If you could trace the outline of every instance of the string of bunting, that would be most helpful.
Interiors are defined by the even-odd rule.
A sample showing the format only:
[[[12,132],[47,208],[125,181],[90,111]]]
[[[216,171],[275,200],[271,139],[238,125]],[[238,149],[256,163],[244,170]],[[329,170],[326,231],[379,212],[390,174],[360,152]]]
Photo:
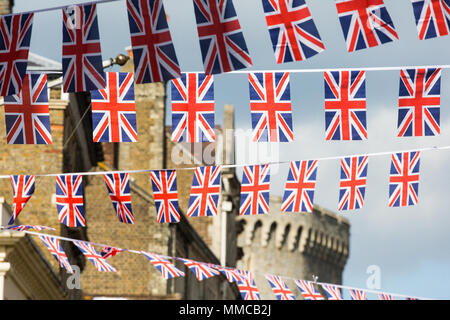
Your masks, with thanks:
[[[143,255],[153,264],[166,280],[177,277],[184,277],[185,273],[179,269],[169,260],[182,262],[189,270],[193,272],[199,281],[223,274],[230,283],[236,282],[238,288],[244,300],[260,300],[260,293],[254,278],[254,274],[259,274],[264,276],[268,282],[277,300],[295,300],[295,294],[288,287],[283,279],[293,280],[305,300],[326,300],[316,287],[321,286],[326,294],[327,300],[344,300],[343,290],[347,288],[352,300],[367,300],[367,293],[374,293],[382,300],[395,300],[395,297],[411,300],[431,300],[428,298],[418,297],[401,294],[391,293],[327,283],[317,282],[317,278],[313,276],[315,281],[301,280],[290,277],[250,271],[177,257],[168,256],[149,252],[113,247],[107,245],[64,237],[51,235],[29,231],[30,229],[39,231],[44,230],[54,231],[55,229],[43,226],[22,225],[16,226],[0,227],[1,231],[23,232],[40,238],[58,262],[61,268],[65,268],[68,273],[74,272],[62,247],[59,240],[73,242],[95,267],[100,272],[116,272],[117,270],[106,260],[122,252],[128,252]],[[102,247],[100,254],[94,246]]]
[[[355,71],[340,69],[337,71],[324,71],[325,93],[325,140],[367,140],[366,93],[365,70]],[[293,142],[294,138],[290,92],[290,80],[289,72],[248,72],[251,117],[252,123],[252,141],[257,142]],[[208,76],[203,73],[183,73],[180,78],[171,80],[172,114],[172,141],[177,142],[186,141],[192,143],[215,141],[215,117],[214,84],[213,76]],[[441,68],[428,67],[424,68],[400,69],[400,79],[397,137],[440,136],[440,114]],[[106,72],[106,89],[91,90],[92,122],[92,138],[94,142],[136,142],[138,138],[134,90],[134,73],[116,72]],[[50,122],[48,91],[46,74],[34,73],[26,73],[20,93],[4,97],[6,133],[7,144],[52,144]]]
[[[419,200],[420,158],[422,152],[449,150],[450,146],[436,146],[411,150],[370,153],[355,155],[323,157],[310,160],[273,162],[264,164],[248,165],[249,164],[222,165],[160,170],[145,169],[141,170],[119,171],[84,172],[61,174],[21,175],[1,175],[0,178],[11,178],[13,190],[13,214],[8,225],[12,225],[35,191],[35,177],[56,177],[56,202],[59,221],[69,227],[81,227],[86,225],[84,210],[82,177],[88,175],[103,175],[116,215],[121,223],[134,224],[131,199],[130,180],[130,173],[150,173],[158,223],[175,223],[180,221],[180,215],[177,186],[177,170],[194,170],[188,209],[186,213],[188,218],[218,216],[218,203],[221,185],[221,172],[223,168],[243,168],[239,215],[256,215],[269,213],[270,176],[270,167],[274,165],[289,164],[289,171],[285,186],[281,212],[313,212],[313,207],[319,161],[340,160],[339,204],[337,209],[342,212],[359,209],[363,207],[366,190],[369,157],[391,155],[391,162],[389,180],[389,207],[403,207],[417,205]]]
[[[5,119],[7,131],[7,142],[11,144],[51,144],[51,138],[46,75],[26,73],[34,13],[59,9],[63,12],[62,73],[64,92],[82,92],[91,91],[93,99],[93,141],[98,142],[137,142],[136,116],[134,102],[134,85],[172,80],[172,140],[194,142],[214,141],[214,100],[213,75],[241,70],[253,65],[232,0],[226,0],[218,3],[214,0],[193,0],[200,47],[204,64],[204,73],[182,73],[173,44],[162,0],[127,0],[126,4],[135,69],[133,73],[104,73],[103,68],[96,5],[117,0],[107,0],[44,9],[2,16],[0,20],[4,32],[0,32],[0,42],[5,44],[5,53],[0,55],[0,64],[5,65],[6,72],[0,74],[0,95],[5,97]],[[367,140],[365,85],[365,70],[324,71],[326,134],[326,140]],[[277,63],[305,60],[325,50],[305,1],[262,0],[264,12]],[[294,140],[288,72],[253,72],[248,74],[249,78],[251,115],[254,141],[289,142]],[[433,136],[440,134],[440,86],[441,68],[428,68],[401,69],[398,136]],[[349,52],[380,45],[398,39],[393,23],[382,0],[375,4],[362,0],[336,0],[336,7]],[[444,12],[448,8],[441,2],[433,5],[429,2],[412,0],[420,40],[449,34]],[[30,121],[34,117],[40,121]]]

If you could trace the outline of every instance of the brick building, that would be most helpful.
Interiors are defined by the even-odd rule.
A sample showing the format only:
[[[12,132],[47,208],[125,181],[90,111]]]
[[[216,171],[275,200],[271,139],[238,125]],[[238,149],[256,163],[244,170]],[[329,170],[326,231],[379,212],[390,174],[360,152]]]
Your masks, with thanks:
[[[218,217],[187,218],[183,215],[179,224],[157,224],[149,173],[131,174],[131,195],[135,225],[126,225],[118,221],[109,197],[102,175],[83,176],[86,228],[67,228],[59,223],[54,199],[55,177],[37,177],[35,193],[19,216],[20,223],[44,225],[57,229],[55,234],[129,249],[146,251],[257,271],[310,279],[309,274],[314,271],[322,279],[340,283],[344,266],[348,256],[349,228],[348,222],[338,218],[333,214],[317,208],[314,215],[293,215],[288,218],[278,214],[277,201],[272,201],[271,214],[260,219],[238,217],[240,198],[240,183],[233,168],[224,168],[222,172],[222,186]],[[232,106],[226,106],[222,129],[217,127],[217,143],[200,145],[171,142],[170,134],[165,126],[166,88],[164,83],[135,85],[138,138],[136,143],[93,143],[89,93],[63,95],[58,84],[50,91],[50,115],[53,143],[49,145],[6,145],[6,138],[0,139],[0,174],[23,174],[89,172],[111,170],[125,170],[177,168],[217,164],[234,164],[234,112]],[[10,296],[15,298],[37,299],[45,297],[53,299],[92,299],[105,297],[136,299],[235,299],[240,297],[236,284],[229,284],[222,275],[199,282],[185,266],[177,262],[177,267],[186,272],[186,277],[166,281],[144,256],[130,253],[122,253],[108,260],[119,271],[115,273],[98,273],[91,263],[87,262],[79,250],[69,242],[62,243],[72,265],[79,265],[81,272],[81,289],[68,289],[66,285],[68,274],[60,268],[45,247],[35,238],[23,235],[31,244],[26,248],[38,254],[33,262],[40,265],[51,288],[46,295],[29,293],[36,289],[28,289],[28,294]],[[181,212],[186,212],[193,175],[193,170],[177,170]],[[18,282],[12,275],[19,266],[13,262],[12,250],[2,255],[0,238],[0,276]],[[29,69],[61,70],[60,63],[30,53]],[[10,180],[0,178],[0,194],[4,199],[4,213],[8,214],[12,198]],[[274,248],[279,261],[284,261],[283,266],[291,265],[291,269],[282,268],[281,264],[261,267]],[[266,299],[274,299],[263,278],[257,275],[257,284]],[[0,136],[5,138],[4,109],[0,107]],[[11,2],[0,0],[0,10],[10,8]],[[133,71],[132,60],[122,67],[124,71]],[[56,73],[48,77],[54,85],[60,76]],[[3,261],[12,265],[2,274]],[[204,154],[212,155],[206,160]]]
[[[135,91],[139,138],[137,143],[104,144],[92,143],[92,132],[91,113],[89,109],[90,98],[87,93],[63,95],[58,85],[50,91],[50,117],[53,143],[49,145],[7,145],[4,138],[0,143],[1,173],[35,174],[44,173],[102,171],[109,169],[132,170],[146,168],[160,168],[175,167],[167,153],[172,151],[173,143],[167,138],[164,125],[165,103],[165,86],[161,83],[135,86]],[[63,236],[132,249],[188,258],[216,264],[221,263],[210,247],[212,240],[207,243],[188,220],[183,216],[181,222],[176,224],[157,224],[149,174],[132,174],[131,188],[133,212],[136,220],[134,225],[121,224],[117,219],[102,175],[83,176],[84,202],[87,228],[68,228],[59,223],[54,200],[55,177],[37,177],[35,193],[19,216],[18,222],[22,224],[35,224],[53,227]],[[166,281],[144,256],[127,253],[121,254],[111,259],[111,263],[119,271],[115,273],[98,273],[71,242],[61,242],[71,264],[79,266],[82,273],[80,290],[66,290],[66,298],[72,299],[106,297],[118,297],[138,299],[232,299],[240,297],[235,284],[229,284],[223,276],[213,278],[198,282],[191,272],[186,270],[183,264],[177,266],[186,272],[186,278]],[[178,180],[181,210],[186,211],[192,175],[191,171],[181,171]],[[58,69],[58,63],[31,53],[29,67],[34,70],[45,69]],[[59,267],[43,245],[37,241],[37,245],[63,285],[69,275]],[[12,201],[10,180],[0,179],[0,194],[4,195],[6,207]],[[5,124],[0,122],[0,133],[5,137]],[[4,109],[1,109],[0,117],[4,116]],[[190,165],[186,161],[183,166]]]

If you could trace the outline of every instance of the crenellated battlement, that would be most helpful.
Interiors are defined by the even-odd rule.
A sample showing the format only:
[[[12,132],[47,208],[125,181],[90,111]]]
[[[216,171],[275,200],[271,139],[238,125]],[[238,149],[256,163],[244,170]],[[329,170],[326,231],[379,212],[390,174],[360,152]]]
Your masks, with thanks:
[[[264,248],[268,248],[269,242],[274,241],[274,247],[278,250],[284,250],[292,252],[297,251],[302,254],[309,255],[337,264],[343,267],[347,259],[349,252],[349,230],[350,226],[347,219],[339,216],[326,209],[314,205],[314,213],[280,213],[281,202],[281,198],[277,197],[270,197],[270,214],[257,217],[253,216],[249,217],[239,217],[239,221],[245,225],[241,237],[240,246],[247,246],[258,245]]]
[[[239,216],[238,221],[242,226],[238,239],[238,246],[242,248],[243,254],[240,264],[258,272],[259,266],[269,264],[266,271],[275,274],[284,275],[299,279],[311,279],[312,274],[320,276],[322,280],[337,283],[341,282],[342,272],[349,255],[350,224],[348,220],[328,210],[316,205],[312,213],[281,213],[281,198],[272,196],[270,200],[270,211],[269,215],[251,216]],[[269,290],[266,298],[272,298]]]

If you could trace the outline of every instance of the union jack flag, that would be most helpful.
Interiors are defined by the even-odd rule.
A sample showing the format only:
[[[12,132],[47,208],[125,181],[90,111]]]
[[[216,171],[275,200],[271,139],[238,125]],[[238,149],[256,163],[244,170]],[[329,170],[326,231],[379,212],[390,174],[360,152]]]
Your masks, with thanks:
[[[23,80],[23,84],[21,90],[18,94],[4,97],[5,107],[5,112],[6,134],[8,144],[52,144],[52,139],[51,135],[47,83],[47,76],[44,74],[27,74]]]
[[[91,91],[92,118],[93,124],[93,142],[137,142],[137,137],[136,118],[133,73],[124,73],[108,72],[106,75],[107,83],[105,89]]]
[[[367,300],[367,292],[362,290],[353,289],[349,289],[352,300]]]
[[[120,222],[128,224],[134,224],[134,217],[132,212],[131,197],[129,181],[129,173],[113,173],[111,174],[105,174],[104,177],[107,188],[114,208],[116,212],[118,218]]]
[[[220,271],[222,274],[226,276],[228,282],[233,283],[233,282],[237,282],[241,280],[238,270],[230,268],[222,267],[218,266],[214,266],[216,270]]]
[[[33,17],[33,13],[25,13],[23,14],[9,15],[0,17],[0,96],[7,96],[17,94],[20,92],[24,78],[26,73],[30,43],[32,31]]]
[[[277,299],[278,300],[296,300],[295,296],[291,290],[290,290],[282,279],[281,277],[267,274],[265,276],[271,288]]]
[[[383,293],[382,294],[378,294],[380,300],[395,300],[394,296],[389,294]]]
[[[210,278],[217,275],[220,275],[220,272],[209,266],[205,263],[198,262],[188,259],[180,259],[195,275],[198,280],[201,281],[205,279]]]
[[[325,107],[326,129],[326,140],[367,140],[366,107],[365,71],[339,71],[337,72],[325,72]]]
[[[304,280],[295,280],[295,282],[301,293],[305,299],[306,300],[324,300],[323,296],[316,289],[313,282]]]
[[[50,252],[55,258],[58,262],[61,268],[66,268],[67,272],[73,274],[74,272],[68,259],[58,239],[50,236],[40,235],[39,236],[39,237]]]
[[[313,204],[316,180],[318,160],[310,160],[308,161],[298,161],[290,163],[290,169],[285,187],[283,202],[281,208],[281,212],[313,212]]]
[[[184,277],[185,273],[175,267],[175,265],[167,260],[166,260],[159,255],[147,252],[141,251],[141,252],[144,256],[150,260],[150,261],[157,269],[163,276],[166,280],[176,277]]]
[[[251,272],[243,270],[238,270],[239,276],[240,274],[240,279],[237,283],[238,288],[241,294],[242,299],[247,300],[261,300],[260,294],[258,288],[257,288],[254,280],[253,275]]]
[[[210,142],[215,141],[215,137],[214,128],[215,124],[214,115],[214,87],[213,76],[207,76],[202,73],[183,73],[181,78],[172,80],[172,141],[176,142],[185,140],[188,142]]]
[[[450,17],[450,0],[411,0],[415,17],[419,39],[422,40],[441,36],[449,35]]]
[[[19,225],[17,226],[7,226],[6,229],[17,231],[25,231],[30,229],[33,230],[41,231],[43,230],[56,231],[56,229],[49,227],[37,225]]]
[[[11,175],[11,180],[13,191],[13,209],[12,216],[8,224],[12,225],[17,218],[21,211],[24,207],[33,194],[35,189],[35,176],[19,175]]]
[[[296,61],[301,61],[309,58],[325,50],[325,48],[308,8],[304,0],[262,0],[266,21],[271,39],[276,60],[278,64]]]
[[[392,157],[389,183],[389,207],[401,207],[415,205],[418,203],[419,176],[420,168],[420,152],[404,152],[402,153],[393,154]]]
[[[80,227],[85,226],[86,221],[84,215],[83,198],[82,175],[58,175],[56,178],[56,202],[59,219],[59,221],[69,227]]]
[[[102,251],[100,253],[101,256],[105,259],[115,256],[119,253],[124,251],[124,250],[119,248],[113,247],[104,247]]]
[[[105,88],[106,84],[103,68],[97,16],[96,11],[96,4],[88,4],[84,5],[73,6],[63,9],[63,42],[62,57],[63,79],[63,92],[79,92],[96,90]]]
[[[206,167],[198,167],[195,169],[191,191],[190,195],[189,206],[187,213],[188,217],[216,216],[218,212],[217,208],[220,190],[221,176],[221,166],[208,166]]]
[[[293,141],[292,116],[290,94],[289,73],[249,73],[250,107],[251,109],[253,134],[253,141],[289,142]]]
[[[179,207],[177,189],[176,174],[176,170],[156,170],[149,173],[151,177],[158,223],[172,223],[180,221]]]
[[[250,215],[267,214],[269,210],[270,176],[269,164],[264,165],[244,166],[241,187],[240,210],[240,215]]]
[[[351,210],[360,209],[363,205],[366,187],[368,166],[368,156],[356,156],[354,157],[348,157],[341,159],[340,189],[339,194],[339,205],[338,209],[341,211],[346,210]]]
[[[198,33],[205,72],[207,74],[215,74],[228,72],[245,68],[252,66],[252,62],[247,47],[232,1],[233,0],[193,0],[197,24]]]
[[[398,137],[411,136],[434,136],[440,134],[440,95],[441,69],[432,68],[410,69],[401,70],[401,74],[399,94],[398,133]]]
[[[398,35],[394,27],[394,25],[386,8],[383,0],[336,0],[336,5],[339,18],[344,35],[348,51],[351,52],[369,47],[374,47],[398,39]]]
[[[80,250],[84,255],[95,267],[98,271],[105,272],[117,272],[115,268],[110,265],[96,250],[91,244],[86,242],[80,241],[73,241],[73,242]]]
[[[324,289],[327,296],[327,300],[343,300],[342,294],[340,288],[336,286],[332,285],[322,285],[323,290]]]
[[[128,15],[136,78],[136,84],[166,81],[175,78],[179,78],[181,74],[180,69],[173,44],[162,0],[127,0]]]

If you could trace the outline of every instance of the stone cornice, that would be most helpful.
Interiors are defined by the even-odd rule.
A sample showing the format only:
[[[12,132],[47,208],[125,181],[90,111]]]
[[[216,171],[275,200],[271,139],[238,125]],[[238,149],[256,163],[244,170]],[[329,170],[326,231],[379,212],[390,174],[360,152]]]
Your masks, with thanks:
[[[59,279],[41,253],[30,237],[20,232],[4,231],[0,233],[0,251],[6,252],[4,260],[10,264],[10,268],[6,273],[6,277],[11,279],[15,283],[25,296],[31,299],[49,300],[65,298],[66,293]]]

